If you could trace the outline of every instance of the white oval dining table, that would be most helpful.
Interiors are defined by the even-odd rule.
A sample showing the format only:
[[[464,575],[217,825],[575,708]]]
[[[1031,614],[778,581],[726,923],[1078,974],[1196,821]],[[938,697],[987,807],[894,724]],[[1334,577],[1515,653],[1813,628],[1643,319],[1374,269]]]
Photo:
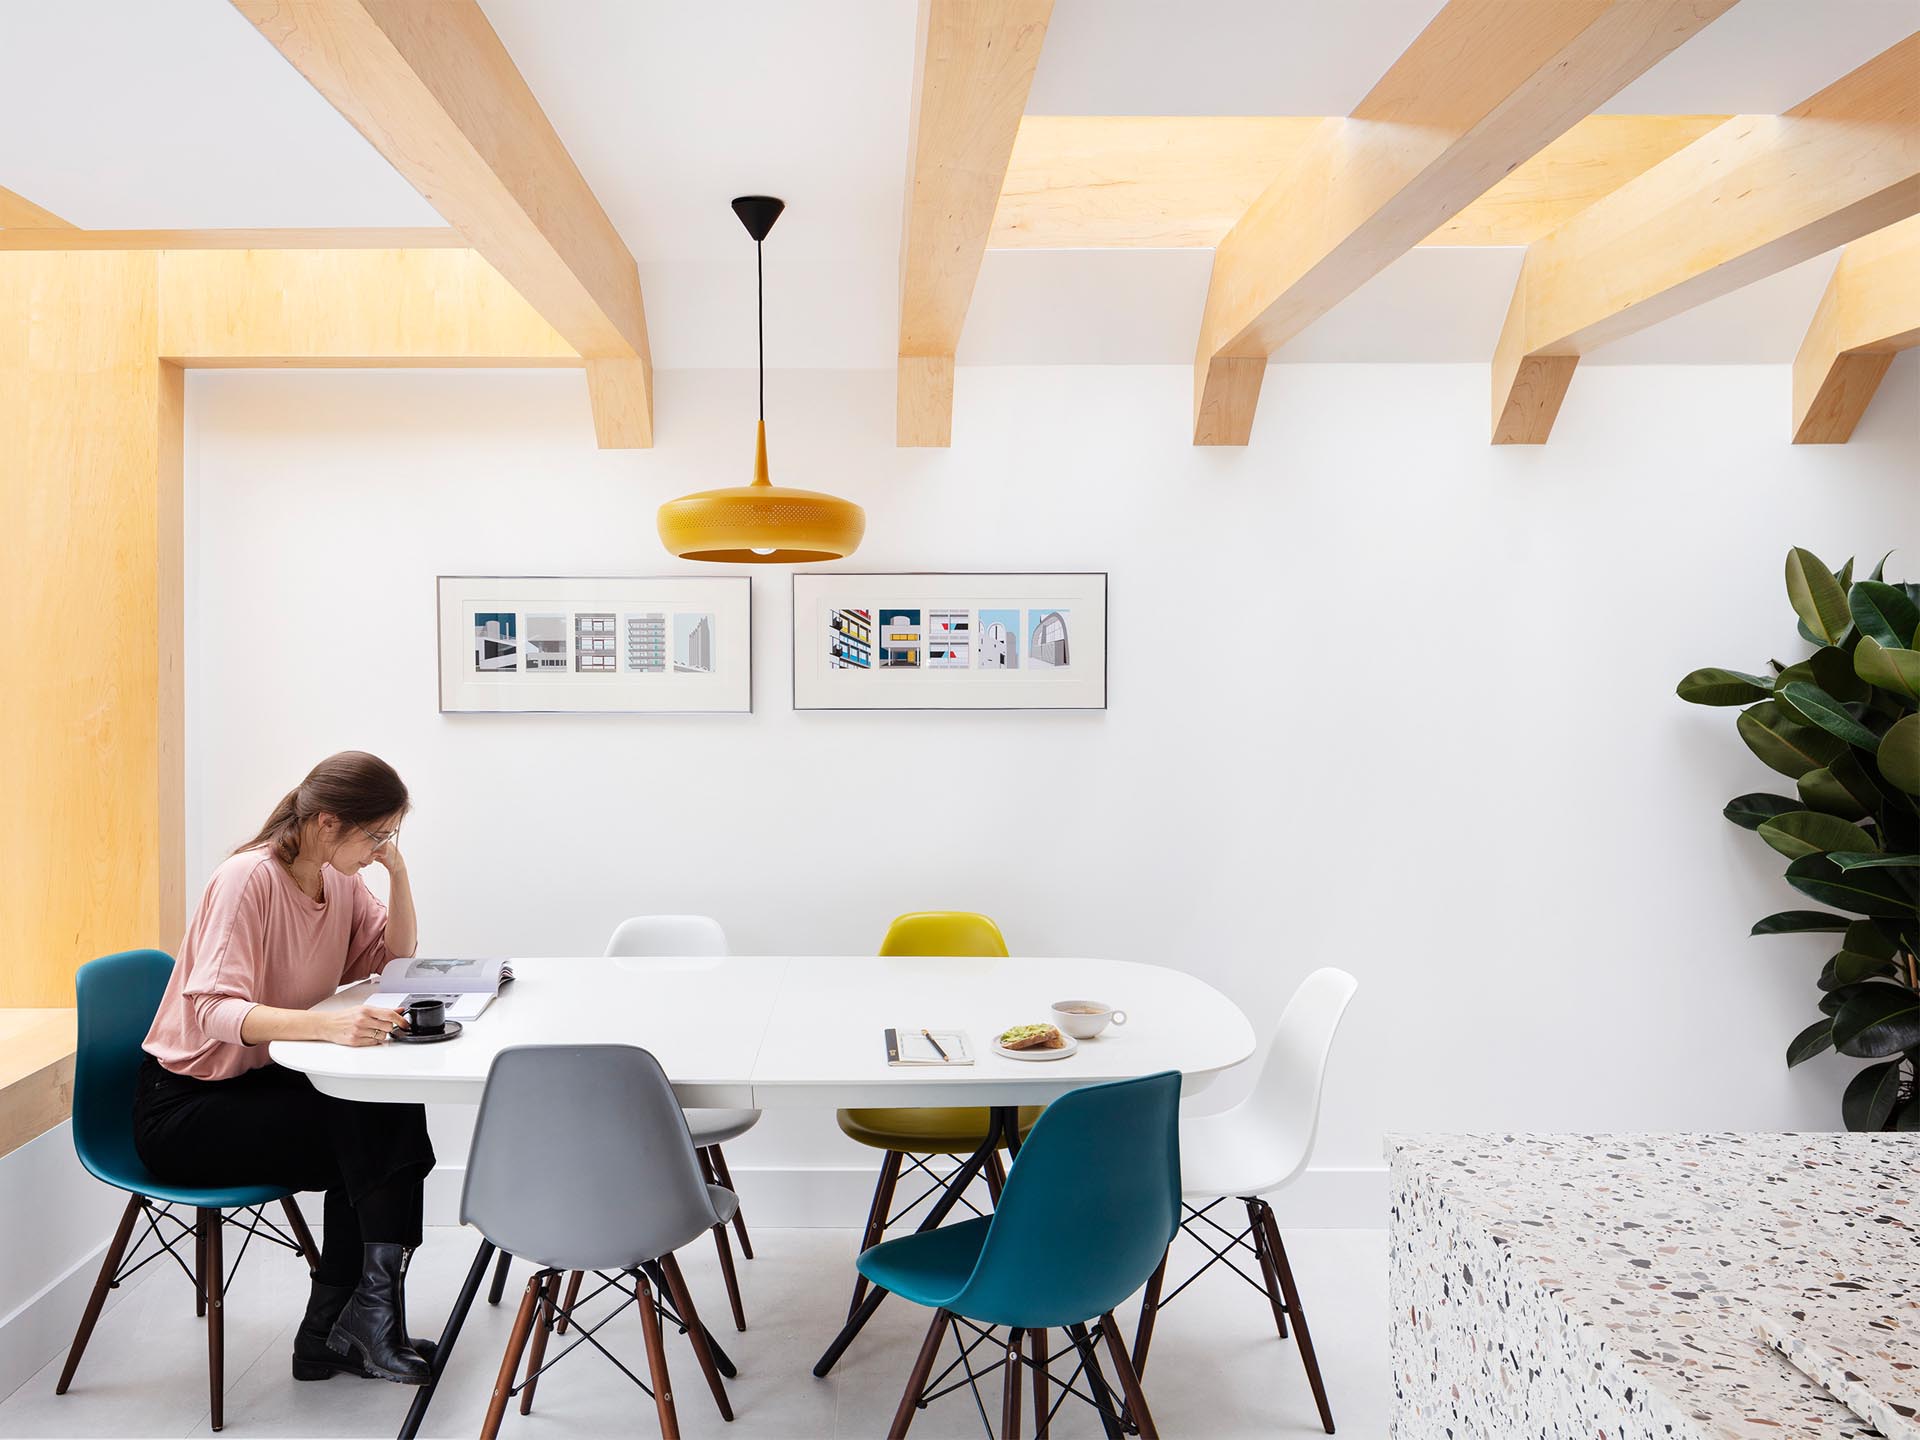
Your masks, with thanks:
[[[921,1228],[938,1224],[996,1144],[1017,1152],[1016,1106],[1041,1105],[1082,1086],[1178,1070],[1189,1093],[1252,1055],[1256,1038],[1244,1013],[1205,981],[1170,968],[1131,961],[1027,956],[996,958],[833,956],[619,957],[513,958],[514,979],[461,1036],[444,1043],[346,1047],[318,1042],[273,1041],[272,1060],[306,1075],[321,1092],[361,1102],[478,1104],[494,1056],[514,1045],[619,1043],[645,1047],[659,1060],[683,1106],[724,1108],[985,1106],[992,1112],[987,1142],[961,1165]],[[1021,1062],[994,1053],[992,1038],[1013,1024],[1047,1021],[1053,1002],[1096,1001],[1126,1012],[1128,1018],[1057,1062]],[[974,1056],[970,1065],[899,1067],[887,1063],[885,1029],[965,1030]],[[484,1238],[438,1343],[431,1381],[417,1390],[399,1436],[415,1436],[495,1249]],[[875,1287],[814,1368],[825,1376],[887,1293]],[[363,1004],[375,981],[345,988],[316,1009]]]

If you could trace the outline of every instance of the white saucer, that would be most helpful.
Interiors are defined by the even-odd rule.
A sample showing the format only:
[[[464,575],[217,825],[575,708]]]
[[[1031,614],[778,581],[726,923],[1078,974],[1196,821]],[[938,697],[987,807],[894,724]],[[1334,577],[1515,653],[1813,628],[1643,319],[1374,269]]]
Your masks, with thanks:
[[[1064,1059],[1076,1053],[1080,1043],[1074,1038],[1062,1032],[1063,1046],[1059,1048],[1013,1050],[1000,1045],[997,1040],[994,1044],[995,1052],[1005,1058],[1022,1061],[1040,1062]]]

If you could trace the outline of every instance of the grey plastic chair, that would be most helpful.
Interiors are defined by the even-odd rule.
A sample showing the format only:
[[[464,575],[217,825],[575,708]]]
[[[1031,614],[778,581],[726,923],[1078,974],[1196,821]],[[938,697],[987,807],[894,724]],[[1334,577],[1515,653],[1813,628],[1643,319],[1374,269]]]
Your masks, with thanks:
[[[603,953],[610,957],[720,957],[730,954],[725,933],[717,921],[704,915],[636,915],[619,923]],[[684,1111],[704,1178],[732,1190],[734,1185],[721,1145],[751,1129],[762,1117],[759,1110],[698,1108]],[[746,1319],[730,1241],[724,1228],[714,1232],[715,1243],[736,1330],[746,1331]],[[499,1255],[488,1297],[490,1305],[500,1303],[512,1257],[504,1248]],[[742,1209],[736,1208],[731,1221],[743,1254],[748,1260],[755,1258]],[[570,1276],[566,1304],[570,1307],[579,1290],[581,1276]]]
[[[479,1111],[463,1189],[461,1218],[503,1251],[527,1258],[539,1267],[526,1286],[483,1425],[482,1440],[494,1440],[509,1400],[518,1393],[521,1413],[529,1413],[540,1374],[584,1342],[610,1356],[595,1334],[632,1303],[641,1315],[653,1395],[664,1437],[678,1435],[661,1327],[662,1317],[686,1333],[723,1419],[733,1418],[721,1376],[735,1372],[700,1320],[673,1252],[706,1231],[724,1228],[738,1204],[730,1190],[705,1180],[672,1086],[653,1055],[641,1048],[617,1045],[512,1046],[494,1058]],[[563,1276],[588,1270],[603,1282],[584,1302],[577,1302],[577,1276],[564,1303],[559,1296]],[[625,1296],[611,1312],[586,1324],[576,1310],[611,1289]],[[548,1335],[564,1329],[563,1321],[573,1323],[574,1341],[551,1362],[544,1361]],[[517,1386],[513,1379],[525,1352],[527,1371]]]

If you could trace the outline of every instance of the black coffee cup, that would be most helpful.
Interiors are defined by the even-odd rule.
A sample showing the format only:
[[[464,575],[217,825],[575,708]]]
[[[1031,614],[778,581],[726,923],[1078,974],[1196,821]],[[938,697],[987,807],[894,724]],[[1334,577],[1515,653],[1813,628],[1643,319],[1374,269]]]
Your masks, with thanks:
[[[440,999],[421,999],[410,1002],[404,1011],[409,1031],[417,1035],[435,1035],[444,1033],[446,1028],[446,1004]]]

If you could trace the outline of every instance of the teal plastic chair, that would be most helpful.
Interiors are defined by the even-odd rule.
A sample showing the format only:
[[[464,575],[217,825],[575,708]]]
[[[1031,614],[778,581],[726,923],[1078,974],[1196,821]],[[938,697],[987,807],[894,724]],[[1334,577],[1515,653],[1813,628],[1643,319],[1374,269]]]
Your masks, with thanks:
[[[196,1313],[208,1320],[211,1429],[223,1429],[224,1295],[228,1278],[221,1237],[229,1209],[247,1212],[251,1220],[234,1219],[251,1241],[254,1237],[302,1253],[310,1272],[318,1268],[318,1255],[292,1191],[271,1185],[200,1188],[170,1185],[153,1176],[139,1158],[134,1145],[132,1115],[136,1078],[145,1057],[142,1047],[176,962],[158,950],[135,950],[100,958],[83,965],[76,974],[77,1026],[72,1132],[79,1160],[96,1178],[130,1195],[82,1316],[55,1391],[66,1394],[111,1288],[165,1249],[185,1266],[173,1246],[193,1236]],[[136,1253],[149,1236],[157,1246],[145,1259],[126,1264],[135,1224],[143,1219],[148,1227],[131,1247]],[[275,1201],[282,1205],[291,1235],[281,1231],[260,1212]],[[192,1226],[171,1212],[174,1205],[194,1210]]]
[[[926,1403],[928,1377],[948,1327],[971,1331],[981,1344],[1006,1328],[1001,1433],[1018,1434],[1022,1372],[1032,1373],[1036,1432],[1045,1432],[1047,1416],[1047,1332],[1064,1328],[1080,1359],[1062,1394],[1083,1371],[1109,1434],[1135,1427],[1144,1440],[1158,1436],[1112,1312],[1116,1305],[1142,1287],[1157,1268],[1179,1226],[1181,1194],[1178,1123],[1180,1076],[1166,1073],[1072,1091],[1045,1109],[1011,1167],[994,1214],[881,1243],[860,1256],[856,1266],[870,1283],[936,1311],[892,1425],[889,1440],[905,1436],[914,1411]],[[1126,1410],[1115,1408],[1087,1321],[1095,1319],[1121,1384]],[[992,1371],[965,1366],[971,1378]],[[964,1354],[974,1349],[956,1334]]]

